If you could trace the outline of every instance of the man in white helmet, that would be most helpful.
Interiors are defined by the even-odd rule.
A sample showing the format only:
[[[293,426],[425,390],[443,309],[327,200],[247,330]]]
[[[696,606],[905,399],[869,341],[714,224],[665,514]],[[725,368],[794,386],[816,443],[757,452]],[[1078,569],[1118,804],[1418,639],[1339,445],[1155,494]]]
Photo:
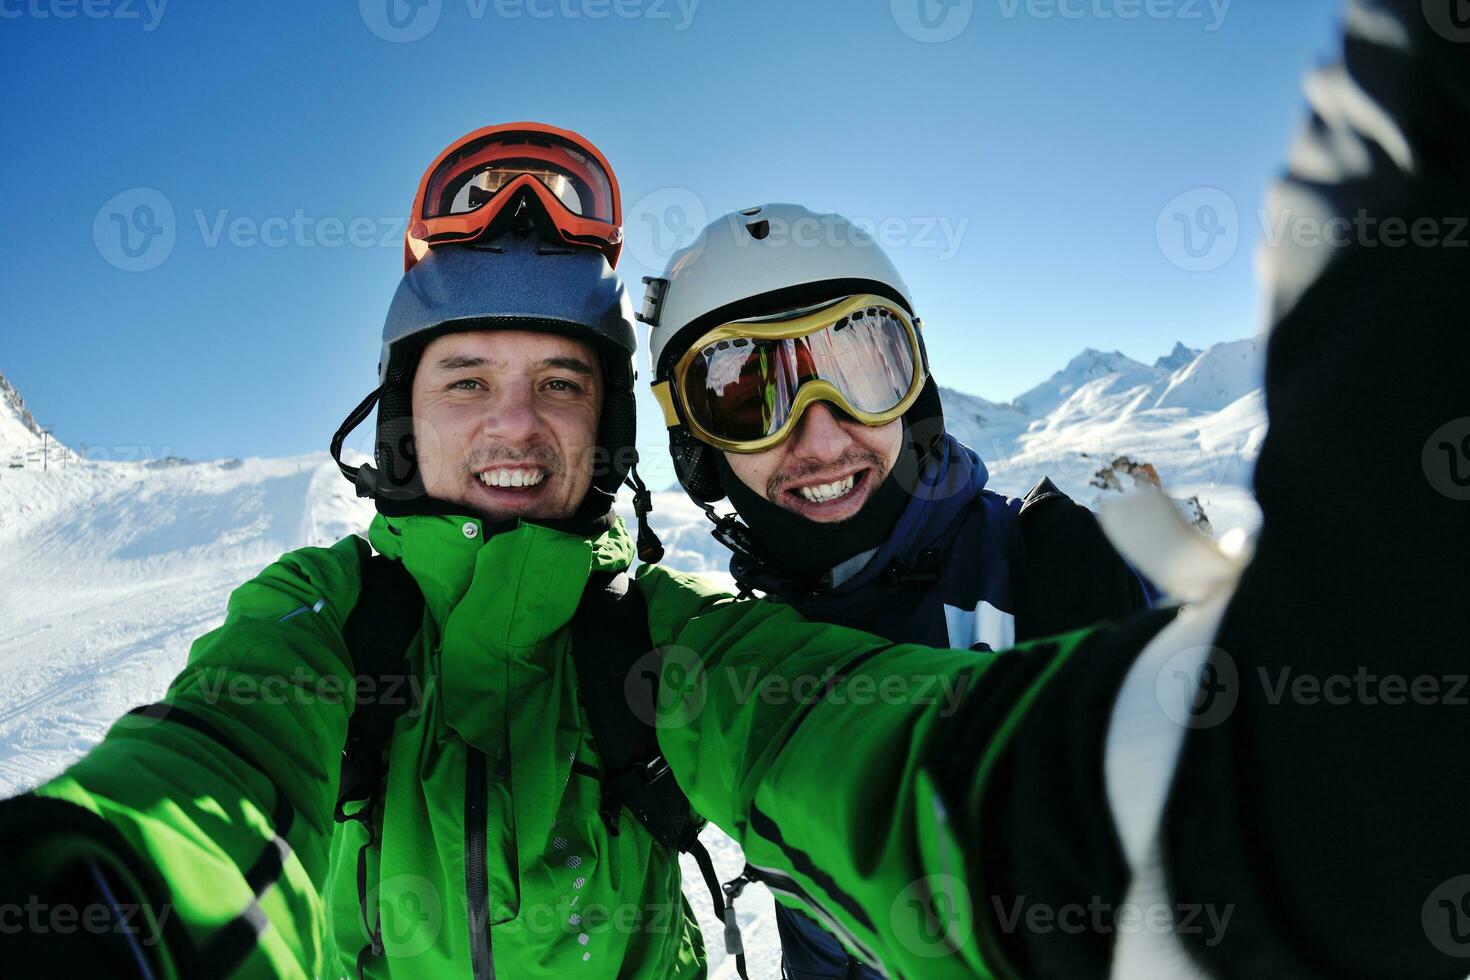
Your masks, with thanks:
[[[772,888],[832,925],[846,946],[893,977],[942,978],[1460,980],[1470,968],[1470,755],[1465,754],[1470,520],[1470,329],[1470,23],[1463,4],[1396,0],[1353,0],[1346,6],[1344,54],[1309,77],[1310,115],[1268,204],[1271,226],[1316,228],[1323,234],[1263,245],[1260,257],[1272,324],[1264,389],[1271,422],[1253,478],[1264,520],[1253,548],[1230,551],[1194,535],[1160,493],[1108,503],[1102,519],[1125,553],[1184,605],[994,654],[898,647],[851,657],[769,650],[756,658],[717,649],[732,625],[704,616],[679,638],[702,655],[700,697],[661,718],[660,747],[696,810],[732,835]],[[961,707],[859,698],[889,677],[945,675],[970,690]],[[757,668],[770,692],[826,669],[833,682],[807,698],[746,697]],[[794,628],[788,619],[763,632],[771,647]]]
[[[672,455],[681,485],[716,520],[715,535],[733,550],[731,570],[741,587],[792,604],[809,619],[862,629],[894,641],[998,652],[1022,641],[1122,618],[1146,605],[1144,586],[1104,538],[1093,515],[1044,480],[1022,499],[986,490],[987,469],[976,453],[945,432],[941,404],[909,293],[895,267],[870,236],[845,218],[786,203],[735,212],[714,222],[649,286],[642,318],[650,324],[654,391],[666,415]],[[784,972],[791,978],[876,977],[811,917],[778,903]],[[710,505],[727,496],[738,514],[718,518]]]

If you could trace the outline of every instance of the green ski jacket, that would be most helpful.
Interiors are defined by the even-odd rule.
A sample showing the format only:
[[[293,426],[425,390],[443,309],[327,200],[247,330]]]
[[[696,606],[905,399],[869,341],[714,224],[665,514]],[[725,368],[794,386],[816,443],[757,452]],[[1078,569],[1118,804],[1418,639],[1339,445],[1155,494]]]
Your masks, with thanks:
[[[366,977],[686,978],[705,974],[700,930],[682,896],[678,858],[626,813],[615,835],[599,816],[598,750],[588,737],[571,656],[569,623],[593,571],[617,572],[630,566],[634,548],[620,521],[593,540],[531,524],[492,534],[473,517],[378,517],[369,531],[375,550],[402,563],[424,593],[424,627],[408,653],[419,705],[399,718],[388,754],[386,783],[371,823],[334,820],[339,770],[355,690],[342,626],[358,599],[361,575],[357,541],[290,552],[232,595],[224,625],[199,639],[163,703],[124,717],[86,757],[0,815],[7,836],[27,835],[26,861],[41,877],[87,853],[150,906],[132,927],[175,974],[334,977]],[[638,578],[655,644],[670,644],[687,622],[725,597],[696,577],[647,566]]]

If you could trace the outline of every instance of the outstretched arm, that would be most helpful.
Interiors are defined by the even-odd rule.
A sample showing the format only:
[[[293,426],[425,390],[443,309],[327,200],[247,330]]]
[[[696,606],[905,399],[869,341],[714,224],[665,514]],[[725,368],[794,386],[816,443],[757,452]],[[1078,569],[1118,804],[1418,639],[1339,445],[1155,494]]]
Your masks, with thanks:
[[[963,662],[942,652],[878,644],[778,612],[733,606],[694,620],[680,643],[699,652],[697,672],[683,662],[665,684],[694,693],[665,710],[664,749],[695,805],[737,839],[791,901],[820,915],[856,953],[897,975],[976,976],[1463,977],[1470,938],[1470,839],[1464,832],[1470,765],[1458,747],[1467,734],[1465,637],[1470,635],[1470,374],[1470,234],[1470,24],[1453,20],[1454,3],[1353,0],[1343,63],[1316,73],[1308,86],[1314,113],[1272,204],[1279,220],[1317,222],[1324,245],[1267,256],[1275,320],[1266,384],[1272,425],[1256,475],[1264,522],[1255,556],[1232,594],[1229,584],[1176,620],[1156,612],[1116,628]],[[891,678],[926,678],[967,692],[955,712],[903,692],[886,701],[869,693]],[[795,679],[828,678],[806,698],[792,694]],[[775,677],[771,696],[739,678]]]
[[[1343,61],[1313,74],[1307,87],[1313,115],[1290,156],[1290,174],[1270,198],[1275,223],[1306,221],[1326,232],[1322,245],[1266,251],[1264,264],[1277,320],[1268,355],[1267,399],[1272,425],[1255,475],[1264,521],[1257,548],[1214,641],[1220,665],[1237,667],[1239,702],[1219,724],[1191,731],[1183,751],[1161,840],[1177,898],[1186,902],[1234,902],[1238,913],[1221,943],[1193,951],[1218,976],[1259,976],[1266,968],[1299,976],[1463,977],[1467,971],[1470,894],[1470,839],[1463,830],[1470,797],[1470,761],[1458,747],[1470,733],[1467,648],[1470,620],[1470,288],[1470,9],[1452,0],[1356,0],[1349,6]]]
[[[222,975],[240,969],[256,974],[309,976],[324,969],[325,920],[319,888],[325,877],[338,771],[352,697],[350,659],[341,636],[344,620],[355,604],[360,583],[357,544],[348,538],[332,549],[306,549],[286,556],[232,595],[225,624],[195,642],[187,665],[162,701],[124,717],[86,757],[35,791],[0,804],[0,888],[12,896],[37,895],[46,903],[96,917],[99,926],[77,931],[72,942],[24,929],[22,938],[44,946],[49,964],[66,963],[61,954],[96,957],[112,975],[161,976]]]

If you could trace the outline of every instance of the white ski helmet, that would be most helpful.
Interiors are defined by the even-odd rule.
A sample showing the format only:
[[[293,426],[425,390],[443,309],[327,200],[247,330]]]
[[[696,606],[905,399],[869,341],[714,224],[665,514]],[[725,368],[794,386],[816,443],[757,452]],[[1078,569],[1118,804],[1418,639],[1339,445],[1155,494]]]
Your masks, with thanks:
[[[836,213],[818,213],[796,204],[769,204],[734,212],[714,221],[688,246],[675,254],[661,277],[645,277],[646,293],[638,319],[648,324],[652,383],[669,427],[670,450],[681,485],[697,501],[708,504],[725,496],[710,455],[718,450],[699,441],[683,423],[664,383],[687,348],[712,328],[731,321],[811,306],[852,295],[875,294],[897,302],[919,323],[909,291],[894,265],[868,231]],[[939,394],[931,376],[905,421],[940,418]],[[927,358],[921,336],[919,342],[927,376]],[[943,430],[941,424],[932,427],[936,435]]]

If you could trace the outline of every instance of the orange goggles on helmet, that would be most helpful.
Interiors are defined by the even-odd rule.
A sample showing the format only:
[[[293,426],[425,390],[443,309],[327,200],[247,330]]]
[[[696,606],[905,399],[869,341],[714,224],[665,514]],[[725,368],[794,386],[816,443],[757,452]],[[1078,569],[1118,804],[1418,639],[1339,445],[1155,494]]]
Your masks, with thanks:
[[[536,195],[566,242],[598,248],[615,267],[622,245],[620,191],[605,157],[589,142],[572,132],[538,123],[516,123],[482,128],[459,139],[444,150],[424,174],[418,189],[405,242],[405,272],[435,246],[470,241],[481,235],[523,189]]]

